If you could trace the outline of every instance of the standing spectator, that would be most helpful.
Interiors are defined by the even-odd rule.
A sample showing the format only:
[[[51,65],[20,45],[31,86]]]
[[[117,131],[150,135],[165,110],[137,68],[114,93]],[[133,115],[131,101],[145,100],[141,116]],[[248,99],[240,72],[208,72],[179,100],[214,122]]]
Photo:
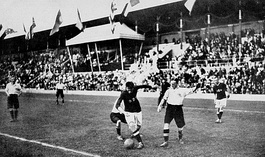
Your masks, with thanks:
[[[174,119],[178,128],[178,135],[180,144],[184,144],[183,139],[183,128],[185,125],[184,115],[183,110],[182,108],[184,99],[187,95],[192,93],[198,89],[200,84],[196,84],[198,85],[194,88],[186,88],[186,89],[178,87],[178,80],[172,80],[171,82],[171,86],[166,92],[157,109],[158,112],[160,112],[162,108],[162,106],[165,102],[166,101],[167,102],[167,106],[165,115],[164,120],[164,126],[163,130],[164,142],[159,146],[162,147],[167,147],[168,145],[169,135],[170,129],[169,131],[169,126],[172,120]]]
[[[140,130],[142,123],[142,115],[140,103],[136,97],[137,95],[138,89],[143,88],[151,88],[151,86],[147,85],[143,85],[135,86],[133,82],[126,82],[125,87],[125,89],[121,94],[117,101],[116,106],[116,107],[119,111],[121,113],[125,114],[126,121],[129,126],[129,128],[133,133],[132,137],[137,138],[135,139],[139,142],[138,143],[137,149],[142,149],[144,146],[142,139],[140,135]],[[124,109],[121,107],[121,103],[123,100],[125,108]]]
[[[56,102],[58,106],[59,104],[59,100],[58,102],[59,96],[60,96],[62,100],[62,104],[64,105],[64,94],[63,90],[65,89],[65,86],[63,82],[62,83],[62,79],[59,79],[59,81],[56,85],[56,87],[55,87],[57,91],[56,92]]]
[[[215,97],[214,99],[215,107],[217,110],[217,114],[218,120],[217,118],[216,123],[221,123],[221,119],[223,114],[223,109],[226,107],[227,103],[227,98],[229,98],[230,97],[228,88],[227,87],[225,83],[223,82],[226,81],[222,78],[220,78],[217,83],[213,88],[213,92]]]
[[[21,88],[20,84],[16,83],[16,81],[15,77],[10,77],[9,80],[10,81],[6,86],[5,91],[7,95],[7,109],[9,109],[12,120],[11,118],[11,122],[13,122],[17,121],[18,114],[19,102],[18,97],[21,95],[22,91],[21,93]]]

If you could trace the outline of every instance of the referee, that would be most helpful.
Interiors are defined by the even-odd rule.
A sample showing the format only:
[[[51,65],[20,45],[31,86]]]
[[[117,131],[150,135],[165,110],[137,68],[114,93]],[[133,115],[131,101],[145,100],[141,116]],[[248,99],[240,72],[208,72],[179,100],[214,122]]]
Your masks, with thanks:
[[[17,121],[18,114],[19,102],[18,97],[21,95],[22,91],[21,93],[21,88],[20,84],[16,83],[15,81],[16,81],[15,77],[11,77],[9,78],[9,82],[6,86],[5,91],[7,95],[7,109],[9,110],[11,117],[12,118],[10,122],[14,122]]]

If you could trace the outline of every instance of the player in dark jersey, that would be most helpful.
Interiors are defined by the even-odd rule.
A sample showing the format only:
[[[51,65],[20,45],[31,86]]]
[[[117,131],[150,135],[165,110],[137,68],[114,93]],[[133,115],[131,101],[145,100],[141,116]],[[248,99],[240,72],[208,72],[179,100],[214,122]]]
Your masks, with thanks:
[[[129,127],[133,134],[132,137],[136,139],[137,140],[139,144],[138,143],[137,149],[142,149],[144,146],[142,139],[140,135],[140,130],[142,123],[142,115],[140,103],[136,97],[137,95],[138,89],[143,88],[152,88],[151,86],[147,85],[143,85],[135,86],[133,82],[126,82],[125,90],[123,91],[118,99],[116,104],[116,108],[122,113],[125,115],[126,121]],[[124,102],[124,109],[120,106],[122,101]]]
[[[161,86],[160,84],[161,87],[159,96],[158,101],[158,106],[161,101],[166,91],[170,86],[170,83],[167,82],[165,78],[163,78],[161,82]],[[164,103],[162,107],[164,108],[166,103]]]
[[[217,114],[218,120],[217,118],[216,123],[221,123],[221,119],[223,114],[223,111],[227,104],[227,98],[231,97],[230,96],[229,91],[225,83],[224,84],[225,80],[222,78],[220,78],[217,83],[215,86],[214,84],[213,91],[215,98],[214,97],[215,106],[216,110],[217,108]]]

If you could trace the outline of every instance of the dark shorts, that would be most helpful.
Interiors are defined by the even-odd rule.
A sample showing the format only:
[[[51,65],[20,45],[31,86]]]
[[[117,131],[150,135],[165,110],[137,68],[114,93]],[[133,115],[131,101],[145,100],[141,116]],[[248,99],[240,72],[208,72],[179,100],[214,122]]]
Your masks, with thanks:
[[[16,94],[10,94],[7,98],[7,109],[13,108],[14,109],[18,109],[19,107],[18,95]]]
[[[63,89],[57,89],[56,96],[57,97],[61,96],[61,98],[65,98],[64,97]]]
[[[173,105],[167,104],[166,112],[164,120],[164,123],[166,123],[170,124],[173,119],[175,120],[176,124],[179,127],[177,128],[181,128],[186,125],[185,124],[184,115],[182,107],[184,105]]]
[[[123,114],[117,113],[113,113],[113,111],[110,115],[110,118],[113,123],[117,123],[118,120],[122,120],[120,121],[127,124],[125,117],[125,115]]]

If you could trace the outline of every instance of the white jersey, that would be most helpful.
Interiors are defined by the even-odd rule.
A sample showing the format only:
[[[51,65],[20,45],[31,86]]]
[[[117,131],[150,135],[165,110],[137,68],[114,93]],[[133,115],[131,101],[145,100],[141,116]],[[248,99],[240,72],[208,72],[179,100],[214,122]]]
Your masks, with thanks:
[[[56,85],[56,89],[62,89],[62,91],[65,87],[66,86],[62,83],[57,83]]]
[[[169,88],[165,93],[163,98],[167,101],[168,104],[175,105],[183,105],[184,98],[189,94],[193,92],[194,88],[180,88],[172,89],[174,88]]]
[[[6,94],[9,94],[7,95],[11,94],[15,94],[20,95],[21,93],[22,88],[21,88],[20,84],[14,83],[16,84],[14,84],[10,82],[10,83],[7,84],[5,90]]]
[[[115,101],[111,112],[114,113],[119,113],[119,111],[116,107],[116,104],[118,100],[117,98],[116,101]],[[123,100],[120,105],[120,108],[121,106],[124,110],[124,105]]]

